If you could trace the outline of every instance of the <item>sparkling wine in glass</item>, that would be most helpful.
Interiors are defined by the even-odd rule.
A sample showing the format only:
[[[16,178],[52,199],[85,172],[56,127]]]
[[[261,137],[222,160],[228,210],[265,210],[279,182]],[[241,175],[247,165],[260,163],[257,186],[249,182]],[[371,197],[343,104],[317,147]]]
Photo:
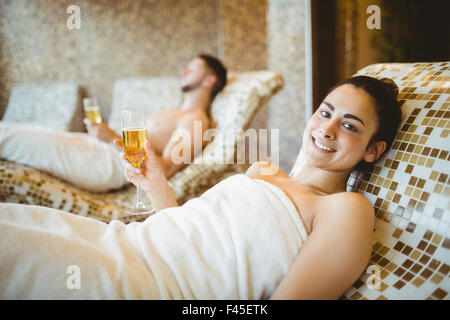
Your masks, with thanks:
[[[124,150],[129,163],[138,168],[139,168],[147,156],[144,147],[145,142],[147,139],[147,129],[144,112],[143,108],[130,108],[126,109],[122,109],[122,117],[123,125],[122,134]],[[152,212],[153,210],[145,205],[142,201],[140,195],[140,177],[139,175],[137,186],[136,206],[126,209],[127,214],[144,214]]]
[[[94,123],[100,123],[102,122],[102,118],[100,112],[99,106],[95,97],[91,97],[93,98],[84,98],[83,101],[84,111],[85,113],[85,117]]]

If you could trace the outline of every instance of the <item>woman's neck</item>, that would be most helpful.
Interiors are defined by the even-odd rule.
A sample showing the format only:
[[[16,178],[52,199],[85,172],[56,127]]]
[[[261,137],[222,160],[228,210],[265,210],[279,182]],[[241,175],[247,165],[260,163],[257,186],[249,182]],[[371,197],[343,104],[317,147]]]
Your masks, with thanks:
[[[301,184],[309,187],[314,190],[323,194],[331,194],[346,191],[347,181],[351,171],[329,171],[325,170],[306,164],[305,163],[299,172],[292,178]]]

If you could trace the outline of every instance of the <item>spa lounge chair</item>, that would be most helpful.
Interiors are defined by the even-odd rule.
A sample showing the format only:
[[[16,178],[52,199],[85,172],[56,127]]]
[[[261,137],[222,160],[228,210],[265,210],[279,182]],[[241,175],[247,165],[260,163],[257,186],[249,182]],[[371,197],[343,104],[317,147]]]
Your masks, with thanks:
[[[252,72],[230,73],[226,86],[215,99],[211,108],[212,127],[217,129],[219,133],[204,149],[202,155],[195,158],[192,164],[188,165],[169,179],[169,183],[180,205],[192,197],[197,196],[230,175],[244,172],[248,165],[234,163],[238,135],[231,140],[223,139],[226,131],[239,129],[246,130],[255,114],[266,101],[283,87],[283,79],[279,73],[268,71],[256,71]],[[22,203],[46,206],[97,219],[106,222],[117,219],[126,223],[145,220],[149,215],[130,216],[124,213],[124,209],[134,204],[136,193],[136,186],[129,184],[121,189],[103,193],[96,193],[80,189],[45,172],[26,166],[0,159],[0,202]],[[148,115],[166,108],[177,106],[181,97],[177,78],[155,77],[140,79],[118,79],[114,84],[112,110],[107,124],[117,131],[121,131],[120,108],[132,106],[142,106]],[[81,108],[80,99],[76,85],[69,86],[73,97],[65,104],[53,103],[52,108],[66,108],[67,112],[79,113]],[[8,106],[8,114],[17,114],[28,107],[33,99],[27,99],[25,105],[23,99],[12,99]],[[33,108],[27,111],[27,122],[39,124],[44,104],[33,104]],[[38,85],[31,86],[40,95],[54,95],[51,85],[47,84],[43,87]],[[68,123],[73,122],[72,118],[83,120],[78,116],[66,116],[66,123],[59,124],[55,129],[69,131],[73,126]],[[15,121],[21,117],[8,117],[2,121]],[[143,201],[151,206],[146,196]],[[48,103],[56,99],[43,99]]]

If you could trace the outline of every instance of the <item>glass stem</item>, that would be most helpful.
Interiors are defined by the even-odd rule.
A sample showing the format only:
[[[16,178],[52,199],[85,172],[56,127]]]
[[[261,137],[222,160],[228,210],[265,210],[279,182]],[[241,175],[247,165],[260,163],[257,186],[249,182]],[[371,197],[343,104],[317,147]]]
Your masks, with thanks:
[[[138,209],[144,207],[143,203],[141,199],[140,192],[141,177],[139,174],[138,179],[137,189],[136,200],[136,208]]]

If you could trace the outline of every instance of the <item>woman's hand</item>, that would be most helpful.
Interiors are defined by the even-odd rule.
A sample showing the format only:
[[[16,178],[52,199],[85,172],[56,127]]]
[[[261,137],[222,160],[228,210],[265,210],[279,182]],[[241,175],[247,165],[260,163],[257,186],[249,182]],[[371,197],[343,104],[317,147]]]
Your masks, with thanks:
[[[147,140],[144,145],[144,149],[146,153],[146,158],[141,164],[140,168],[136,168],[129,163],[127,159],[126,154],[122,151],[122,156],[124,160],[125,174],[126,178],[135,185],[137,185],[139,176],[140,178],[141,188],[145,191],[157,211],[171,207],[177,207],[178,204],[171,190],[163,170],[154,151],[151,147],[150,141]],[[121,139],[115,139],[113,144],[123,149],[123,144]]]
[[[126,153],[122,151],[121,155],[124,160],[124,172],[125,176],[129,181],[137,186],[139,175],[141,179],[141,188],[145,191],[151,190],[153,185],[159,181],[157,180],[162,180],[166,181],[163,171],[149,140],[147,140],[144,145],[144,149],[146,153],[146,158],[142,162],[140,168],[131,165],[127,158]],[[122,139],[115,139],[114,144],[119,147],[123,149],[123,144]],[[164,177],[164,179],[160,178]]]

